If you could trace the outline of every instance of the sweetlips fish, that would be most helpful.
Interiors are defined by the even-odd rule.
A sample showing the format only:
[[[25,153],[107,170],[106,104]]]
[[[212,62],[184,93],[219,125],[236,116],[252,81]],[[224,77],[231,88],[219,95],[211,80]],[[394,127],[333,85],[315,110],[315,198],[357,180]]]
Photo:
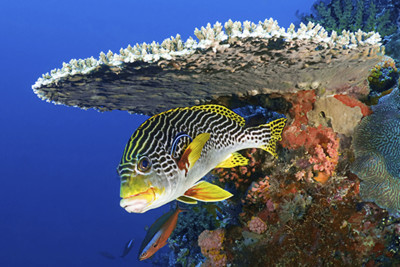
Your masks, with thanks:
[[[221,201],[233,196],[229,192],[213,184],[199,180],[214,168],[231,168],[237,166],[244,166],[248,164],[248,160],[236,151],[249,148],[261,148],[276,157],[276,142],[281,140],[281,134],[286,122],[285,118],[277,119],[268,123],[246,128],[246,122],[244,118],[223,106],[210,104],[190,107],[172,109],[153,116],[144,122],[133,134],[127,144],[117,170],[121,180],[120,195],[122,199],[120,205],[129,212],[142,213],[161,206],[175,199],[190,204],[195,204],[199,201]]]

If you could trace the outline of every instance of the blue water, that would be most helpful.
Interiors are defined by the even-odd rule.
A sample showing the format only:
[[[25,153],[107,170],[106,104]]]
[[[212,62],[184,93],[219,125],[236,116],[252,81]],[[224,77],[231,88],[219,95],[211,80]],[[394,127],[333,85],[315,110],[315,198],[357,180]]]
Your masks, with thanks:
[[[168,210],[167,206],[141,214],[129,214],[119,206],[119,181],[115,170],[126,142],[132,133],[147,117],[117,111],[105,113],[50,104],[42,101],[33,94],[31,86],[41,74],[60,67],[63,61],[67,62],[72,58],[98,57],[100,51],[118,51],[122,47],[139,42],[160,41],[178,33],[186,40],[194,30],[211,22],[233,20],[250,20],[256,22],[272,17],[278,20],[280,25],[287,27],[296,20],[295,10],[308,11],[314,0],[307,0],[207,1],[124,0],[102,1],[73,0],[69,1],[34,0],[28,1],[14,0],[0,2],[0,188],[0,266],[150,266],[149,262],[137,261],[138,248],[145,234],[145,226],[152,224],[155,219]],[[112,260],[100,255],[102,251],[118,256],[122,253],[124,244],[132,238],[136,239],[134,248],[126,258]]]

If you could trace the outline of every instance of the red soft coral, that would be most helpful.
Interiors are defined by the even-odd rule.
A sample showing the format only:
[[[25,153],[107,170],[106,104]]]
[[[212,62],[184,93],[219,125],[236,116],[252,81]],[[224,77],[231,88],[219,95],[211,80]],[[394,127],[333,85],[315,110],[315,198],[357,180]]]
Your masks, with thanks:
[[[247,201],[251,203],[256,203],[260,201],[264,203],[268,200],[268,189],[270,186],[269,182],[269,178],[270,177],[266,176],[261,180],[253,183],[246,197],[246,201]]]
[[[326,176],[331,176],[333,173],[338,162],[339,156],[338,150],[339,148],[339,139],[336,135],[331,128],[324,128],[321,126],[318,127],[319,134],[318,143],[314,147],[310,146],[308,148],[309,153],[313,156],[309,160],[310,163],[313,164],[313,170],[321,172],[325,172]]]

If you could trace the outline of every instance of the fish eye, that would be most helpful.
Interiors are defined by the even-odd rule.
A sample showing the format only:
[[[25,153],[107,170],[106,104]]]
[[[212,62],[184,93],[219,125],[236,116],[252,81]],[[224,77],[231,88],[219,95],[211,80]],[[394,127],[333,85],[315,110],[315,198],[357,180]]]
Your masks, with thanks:
[[[144,156],[140,158],[137,165],[138,166],[138,170],[141,172],[145,172],[149,170],[151,166],[151,162],[149,158],[145,156]]]
[[[157,243],[156,242],[153,246],[153,247],[157,247]]]

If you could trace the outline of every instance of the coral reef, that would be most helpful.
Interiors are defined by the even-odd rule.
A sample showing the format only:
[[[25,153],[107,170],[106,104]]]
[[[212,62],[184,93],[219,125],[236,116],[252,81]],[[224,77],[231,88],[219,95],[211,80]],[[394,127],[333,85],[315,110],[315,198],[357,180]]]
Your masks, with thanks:
[[[368,77],[369,84],[372,92],[376,93],[380,93],[388,90],[393,87],[396,83],[398,79],[399,75],[399,71],[397,69],[395,62],[392,58],[388,57],[376,65],[372,68],[371,73]]]
[[[329,31],[341,32],[344,30],[356,31],[360,29],[364,31],[378,31],[383,38],[383,43],[386,48],[386,54],[398,60],[400,59],[400,50],[398,49],[400,44],[400,1],[396,0],[318,0],[313,6],[313,11],[309,14],[298,14],[298,16],[303,23],[313,22],[319,24]]]
[[[204,261],[204,258],[198,245],[198,236],[206,230],[213,230],[221,227],[225,227],[228,222],[233,223],[223,216],[223,214],[230,214],[229,210],[224,208],[221,203],[211,204],[200,203],[196,206],[181,204],[179,206],[184,206],[187,211],[184,215],[179,218],[176,227],[168,241],[171,252],[167,254],[163,253],[156,254],[152,260],[153,264],[159,266],[165,264],[165,266],[181,265],[186,266],[195,266],[199,262]],[[169,262],[169,265],[164,263]]]
[[[400,96],[397,89],[390,94],[381,98],[378,105],[370,108],[354,96],[345,94],[327,95],[316,90],[305,90],[282,95],[290,107],[284,111],[288,120],[278,152],[279,158],[271,162],[270,155],[254,148],[241,153],[249,158],[250,166],[225,169],[218,169],[213,172],[217,183],[234,193],[234,197],[223,203],[218,203],[226,223],[225,226],[211,227],[196,239],[202,247],[203,264],[223,264],[235,266],[299,265],[306,266],[318,266],[363,265],[367,266],[400,264],[400,220],[390,216],[387,211],[393,214],[390,206],[363,202],[371,200],[365,197],[365,193],[379,195],[387,201],[386,192],[400,189],[393,181],[387,184],[384,193],[371,184],[362,176],[358,177],[351,172],[349,164],[355,157],[355,163],[351,169],[359,162],[364,162],[363,172],[370,175],[383,170],[387,173],[400,169],[395,166],[397,162],[391,161],[392,167],[378,160],[385,156],[375,157],[376,152],[371,153],[370,148],[385,136],[375,133],[377,129],[387,132],[390,127],[392,135],[399,135],[393,127],[399,128],[388,119],[397,119],[394,110],[400,107]],[[375,123],[373,132],[368,127],[369,135],[359,132],[365,121],[373,120],[377,113],[380,118],[380,124]],[[386,156],[395,157],[398,150],[396,146],[392,149],[378,144]],[[211,240],[217,241],[208,251],[203,249],[204,236],[209,236]],[[359,158],[360,152],[369,150],[363,154],[374,159],[367,161]],[[314,115],[325,113],[326,120],[316,120]],[[214,236],[216,230],[224,233],[223,240]],[[234,213],[223,208],[228,205],[236,207]],[[348,124],[347,131],[341,130],[340,122]],[[217,218],[222,216],[208,212],[209,216]],[[382,112],[390,113],[388,117],[382,118]],[[236,216],[240,219],[234,223],[231,218]],[[342,111],[341,116],[335,110],[335,106]],[[347,121],[346,116],[355,116]],[[363,140],[357,140],[358,136],[363,136]],[[360,126],[355,122],[362,119]],[[376,161],[379,166],[373,166]]]
[[[396,33],[389,37],[386,37],[385,48],[386,54],[398,60],[400,59],[400,50],[398,49],[400,46],[400,26],[398,30]],[[400,1],[399,4],[400,6]],[[400,16],[399,19],[400,21]]]
[[[341,115],[330,119],[337,119],[331,121],[324,126],[313,127],[309,126],[308,114],[311,112],[311,118],[316,117],[312,114],[321,114],[321,111],[326,117],[326,113],[317,109],[313,111],[313,105],[317,99],[314,91],[303,91],[295,94],[289,95],[288,100],[292,102],[292,108],[289,112],[294,119],[285,129],[282,134],[283,139],[282,146],[291,149],[297,149],[301,147],[305,149],[308,153],[307,160],[309,164],[304,165],[302,170],[297,174],[297,179],[301,179],[307,171],[307,177],[312,176],[310,167],[319,173],[314,176],[315,180],[324,183],[327,181],[328,177],[332,175],[338,162],[338,157],[339,139],[331,128],[333,124],[341,122],[341,117],[346,114],[345,110],[341,110]],[[329,111],[329,106],[323,106],[323,110]],[[328,116],[334,112],[327,112]]]
[[[358,30],[354,33],[344,30],[340,36],[335,31],[330,35],[319,25],[313,23],[303,24],[297,29],[292,24],[287,30],[282,28],[272,19],[256,24],[247,21],[243,23],[229,21],[223,26],[219,23],[195,31],[198,41],[191,38],[185,43],[177,36],[161,43],[143,44],[121,49],[120,54],[101,53],[99,59],[73,60],[39,79],[32,88],[40,98],[60,104],[103,110],[124,110],[151,115],[170,108],[208,102],[223,104],[246,117],[246,126],[264,123],[275,116],[285,116],[288,120],[277,148],[278,159],[260,149],[251,149],[239,152],[250,161],[247,166],[215,170],[204,178],[234,194],[228,200],[216,203],[200,203],[186,207],[189,211],[181,216],[173,233],[168,241],[170,252],[156,254],[152,262],[158,266],[306,266],[355,266],[400,265],[400,212],[400,141],[400,96],[398,87],[389,93],[390,88],[399,76],[393,60],[383,57],[384,51],[379,34],[361,32],[358,28],[382,30],[382,35],[393,29],[387,24],[389,14],[399,15],[391,7],[382,13],[373,8],[391,0],[368,1],[368,10],[360,1],[334,0],[326,5],[319,4],[320,19],[330,27]],[[371,108],[366,104],[377,104]],[[249,104],[256,107],[242,107]]]
[[[329,1],[319,0],[313,6],[314,12],[310,14],[301,16],[302,21],[305,22],[311,21],[320,24],[329,31],[334,31],[341,32],[344,30],[348,30],[355,31],[359,29],[366,31],[375,31],[384,36],[394,34],[399,27],[394,22],[393,18],[398,16],[399,12],[394,5],[386,4],[387,5],[382,5],[380,0],[366,0],[368,1],[359,0],[355,1],[351,0],[333,0]],[[381,4],[384,8],[380,9]],[[385,1],[389,3],[393,1]]]
[[[269,181],[269,177],[267,176],[261,180],[256,181],[258,182],[253,182],[249,188],[248,193],[246,196],[246,199],[242,201],[244,203],[245,201],[253,203],[262,202],[260,203],[264,203],[269,200],[268,199],[268,190],[270,186]]]
[[[222,184],[229,183],[233,183],[236,189],[242,188],[246,188],[253,179],[252,175],[259,175],[254,171],[256,171],[256,167],[260,165],[260,161],[255,159],[254,154],[256,152],[256,148],[245,152],[245,156],[250,160],[248,166],[242,166],[238,168],[232,168],[228,169],[218,168],[213,171],[213,173],[217,174],[219,178],[219,182]]]

